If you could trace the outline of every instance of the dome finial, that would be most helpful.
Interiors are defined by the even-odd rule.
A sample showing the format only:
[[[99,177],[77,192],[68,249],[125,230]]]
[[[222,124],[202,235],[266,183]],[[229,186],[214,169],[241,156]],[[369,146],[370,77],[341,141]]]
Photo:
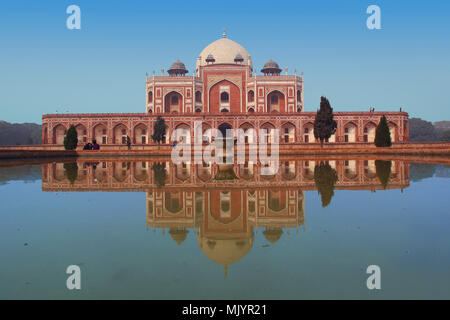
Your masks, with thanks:
[[[223,28],[223,38],[226,38],[226,30],[227,29]]]

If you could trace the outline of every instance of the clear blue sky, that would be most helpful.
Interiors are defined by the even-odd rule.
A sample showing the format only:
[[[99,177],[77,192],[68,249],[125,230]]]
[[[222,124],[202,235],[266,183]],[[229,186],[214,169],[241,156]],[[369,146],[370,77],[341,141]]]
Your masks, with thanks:
[[[368,110],[368,106],[374,106],[377,110],[397,110],[400,106],[414,117],[420,117],[430,121],[450,120],[450,2],[441,0],[351,1],[244,1],[91,1],[83,0],[61,1],[35,1],[9,0],[0,4],[0,119],[12,122],[40,122],[43,113],[66,112],[143,112],[145,105],[145,73],[168,68],[175,59],[183,60],[191,74],[197,56],[206,45],[220,37],[224,26],[229,37],[244,46],[250,53],[258,72],[267,60],[273,59],[292,73],[294,69],[305,72],[305,111],[315,111],[322,95],[327,95],[336,111]],[[66,26],[66,7],[72,3],[80,6],[82,14],[82,30],[68,30]],[[380,6],[382,17],[382,30],[369,31],[366,27],[366,9],[371,3]]]

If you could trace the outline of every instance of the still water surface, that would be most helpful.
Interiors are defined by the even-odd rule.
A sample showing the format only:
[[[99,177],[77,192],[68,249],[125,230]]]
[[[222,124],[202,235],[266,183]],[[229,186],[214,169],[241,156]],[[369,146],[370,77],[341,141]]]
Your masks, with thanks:
[[[300,159],[282,161],[277,174],[262,177],[258,165],[224,166],[193,165],[175,166],[167,162],[154,163],[148,160],[79,161],[75,164],[55,162],[0,168],[0,299],[24,298],[99,299],[127,298],[150,299],[363,299],[398,298],[407,299],[426,298],[450,299],[450,166],[396,161],[352,160],[335,160],[319,165],[319,161]],[[66,287],[66,267],[77,264],[81,269],[81,290],[69,291]],[[366,267],[377,264],[381,269],[381,290],[368,290]]]

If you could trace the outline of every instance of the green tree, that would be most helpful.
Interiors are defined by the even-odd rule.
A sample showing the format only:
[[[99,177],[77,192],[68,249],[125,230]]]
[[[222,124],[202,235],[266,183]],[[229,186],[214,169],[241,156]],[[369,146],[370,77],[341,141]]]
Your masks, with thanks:
[[[390,132],[386,117],[383,115],[376,129],[375,141],[375,145],[378,147],[389,147],[392,145]]]
[[[391,172],[392,161],[375,160],[376,173],[377,175],[379,180],[385,190],[387,188]]]
[[[76,180],[78,176],[78,167],[77,163],[73,162],[74,163],[64,163],[63,167],[65,171],[65,175],[72,185],[73,185]]]
[[[166,130],[165,120],[160,116],[158,116],[156,121],[154,125],[154,132],[152,135],[153,142],[154,141],[158,143],[158,148],[160,148],[160,143],[165,140]]]
[[[163,164],[159,162],[153,164],[152,169],[154,176],[154,181],[158,189],[159,188],[164,187],[165,183],[167,177],[165,168]]]
[[[320,104],[320,108],[317,112],[314,122],[314,134],[315,138],[320,140],[321,144],[321,147],[323,147],[323,142],[328,139],[336,132],[337,124],[333,116],[333,110],[327,98],[322,96]]]
[[[443,132],[440,139],[443,142],[450,142],[450,130],[447,130]]]
[[[314,178],[316,186],[318,192],[321,196],[322,204],[323,207],[327,207],[330,203],[332,198],[334,195],[334,188],[335,184],[338,180],[337,171],[331,167],[328,163],[320,162],[320,164],[315,166],[314,173]]]
[[[67,150],[72,150],[76,149],[78,142],[77,132],[74,125],[71,125],[68,130],[66,135],[64,139],[64,148]]]

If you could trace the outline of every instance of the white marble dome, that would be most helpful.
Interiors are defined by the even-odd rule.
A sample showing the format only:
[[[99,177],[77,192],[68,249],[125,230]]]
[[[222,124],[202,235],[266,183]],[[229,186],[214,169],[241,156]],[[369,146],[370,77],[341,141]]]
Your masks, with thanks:
[[[212,55],[215,60],[214,64],[236,64],[235,59],[238,54],[242,55],[243,60],[242,65],[248,65],[253,69],[251,58],[247,50],[239,44],[232,40],[225,37],[215,41],[203,49],[199,56],[201,58],[197,60],[196,68],[198,72],[200,66],[207,65],[206,59],[208,55]]]

